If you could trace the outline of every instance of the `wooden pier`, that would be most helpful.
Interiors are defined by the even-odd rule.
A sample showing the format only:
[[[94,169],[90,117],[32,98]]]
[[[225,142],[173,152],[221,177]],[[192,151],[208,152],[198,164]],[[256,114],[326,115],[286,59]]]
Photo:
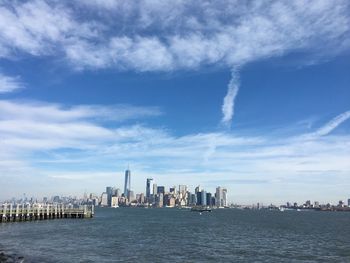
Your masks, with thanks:
[[[15,205],[11,204],[4,204],[0,206],[0,223],[7,222],[31,221],[36,220],[43,220],[65,218],[92,218],[94,215],[94,206],[82,205],[78,207],[66,206],[62,204],[32,204],[34,205],[26,204],[19,204]]]

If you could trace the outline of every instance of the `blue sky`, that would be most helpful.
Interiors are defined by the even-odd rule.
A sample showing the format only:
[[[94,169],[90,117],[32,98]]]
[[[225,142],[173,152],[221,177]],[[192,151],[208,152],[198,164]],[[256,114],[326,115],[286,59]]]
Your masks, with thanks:
[[[123,172],[129,163],[132,171],[132,186],[138,192],[144,191],[145,179],[150,176],[160,185],[188,184],[192,188],[199,184],[211,192],[219,185],[228,187],[230,200],[236,203],[302,201],[308,199],[333,202],[350,197],[347,189],[350,185],[350,89],[350,7],[348,1],[290,1],[285,3],[276,1],[174,1],[170,2],[156,1],[123,2],[119,1],[38,1],[25,2],[2,1],[0,7],[0,199],[23,195],[40,196],[56,194],[81,195],[85,190],[99,194],[107,184],[123,188]]]

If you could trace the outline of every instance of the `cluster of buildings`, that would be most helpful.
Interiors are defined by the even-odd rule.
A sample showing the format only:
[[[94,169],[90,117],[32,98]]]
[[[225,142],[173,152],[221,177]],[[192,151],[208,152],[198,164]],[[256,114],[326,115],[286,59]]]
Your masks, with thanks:
[[[34,197],[27,197],[25,193],[21,198],[16,198],[14,197],[8,200],[4,200],[3,204],[4,203],[16,205],[19,204],[27,204],[31,205],[38,204],[68,204],[73,206],[77,206],[85,204],[87,204],[87,201],[90,200],[90,204],[92,204],[91,200],[96,202],[97,204],[98,202],[98,198],[91,195],[89,196],[85,193],[83,198],[74,196],[61,196],[57,195],[49,197],[44,197],[39,199]]]
[[[347,204],[342,200],[339,201],[338,204],[334,205],[329,203],[325,204],[322,204],[318,201],[310,202],[312,201],[308,200],[299,206],[296,202],[292,204],[288,202],[287,201],[286,205],[281,206],[282,208],[291,209],[309,209],[327,211],[346,211],[350,210],[350,199],[347,199]]]
[[[185,185],[174,186],[167,189],[165,186],[157,185],[152,178],[146,178],[145,193],[136,194],[131,189],[131,173],[128,168],[125,172],[124,188],[123,192],[118,188],[108,186],[101,196],[98,201],[98,205],[105,207],[132,206],[170,207],[180,206],[183,207],[203,206],[216,207],[227,207],[227,189],[220,186],[216,188],[216,192],[213,194],[203,189],[199,186],[196,187],[194,192],[190,192],[187,186]],[[92,200],[96,203],[96,198]]]

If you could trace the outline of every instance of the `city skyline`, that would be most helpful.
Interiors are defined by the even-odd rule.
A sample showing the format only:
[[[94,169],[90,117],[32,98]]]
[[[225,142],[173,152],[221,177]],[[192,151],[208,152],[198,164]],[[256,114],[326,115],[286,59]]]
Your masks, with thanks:
[[[115,208],[120,206],[125,207],[153,207],[157,208],[168,207],[177,208],[175,207],[192,208],[190,207],[225,208],[256,209],[268,209],[273,210],[278,209],[282,211],[285,209],[295,210],[306,209],[325,211],[350,211],[350,197],[346,200],[342,199],[337,202],[324,202],[310,199],[300,202],[290,200],[284,203],[277,204],[272,202],[267,204],[262,202],[258,202],[251,204],[241,204],[230,201],[227,197],[227,189],[221,186],[217,186],[213,194],[205,189],[198,185],[194,188],[194,192],[191,192],[191,188],[186,185],[180,184],[171,186],[157,185],[152,178],[146,178],[145,192],[141,192],[135,193],[131,186],[131,171],[129,167],[125,170],[124,192],[117,186],[106,186],[106,191],[99,195],[95,193],[88,194],[85,192],[83,197],[71,196],[63,196],[55,195],[50,198],[46,196],[41,199],[37,197],[32,197],[28,198],[24,193],[22,198],[14,197],[5,201],[0,200],[5,206],[11,204],[29,205],[64,204],[72,206],[85,205]]]
[[[208,190],[222,184],[228,189],[230,201],[245,204],[260,202],[269,203],[282,203],[292,200],[301,201],[310,199],[336,202],[349,196],[350,178],[350,73],[350,2],[343,0],[333,1],[329,0],[305,2],[299,1],[238,2],[198,1],[151,2],[87,1],[65,2],[38,0],[17,2],[5,1],[0,8],[0,200],[26,193],[30,196],[77,195],[86,191],[97,193],[107,185],[119,185],[124,191],[125,177],[124,171],[129,164],[133,173],[131,183],[136,192],[144,191],[144,183],[148,177],[161,185],[175,185],[179,182],[192,188],[201,185]]]

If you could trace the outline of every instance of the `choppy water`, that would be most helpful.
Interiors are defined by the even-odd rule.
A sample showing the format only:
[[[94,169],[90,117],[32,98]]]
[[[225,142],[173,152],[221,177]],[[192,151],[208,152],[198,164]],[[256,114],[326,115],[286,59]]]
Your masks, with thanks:
[[[256,211],[225,209],[219,209],[212,212],[200,214],[186,210],[170,209],[157,209],[125,208],[111,209],[96,209],[95,218],[82,220],[66,219],[0,224],[0,250],[18,254],[24,256],[26,262],[350,262],[350,213],[274,211]]]

